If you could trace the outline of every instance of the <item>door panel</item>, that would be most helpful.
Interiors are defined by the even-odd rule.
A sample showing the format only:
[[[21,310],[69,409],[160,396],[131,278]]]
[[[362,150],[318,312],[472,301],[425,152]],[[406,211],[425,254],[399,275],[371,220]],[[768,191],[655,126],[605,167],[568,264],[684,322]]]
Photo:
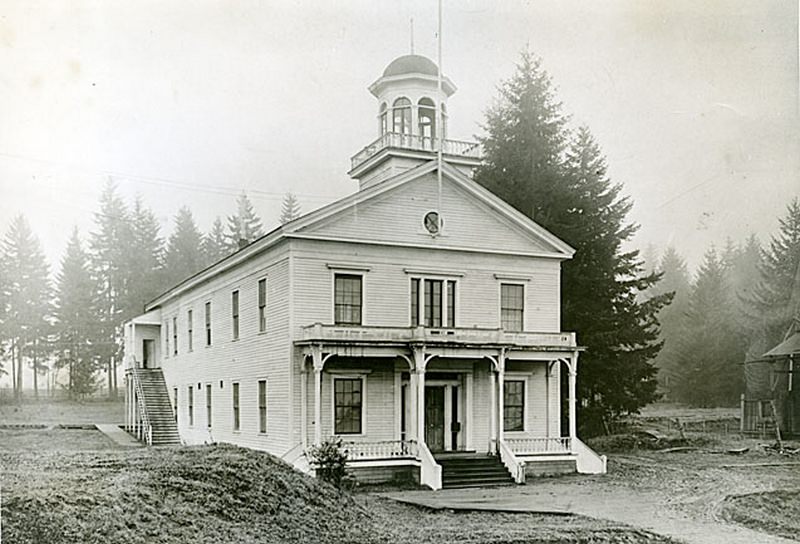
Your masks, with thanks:
[[[428,446],[431,451],[440,451],[444,450],[445,433],[444,386],[426,386],[425,391],[425,440]]]

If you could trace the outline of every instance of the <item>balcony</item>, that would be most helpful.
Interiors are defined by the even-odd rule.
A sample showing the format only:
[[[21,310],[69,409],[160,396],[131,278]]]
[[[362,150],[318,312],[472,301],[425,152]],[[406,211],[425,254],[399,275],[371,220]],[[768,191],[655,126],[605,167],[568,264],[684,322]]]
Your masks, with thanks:
[[[310,344],[319,343],[357,345],[402,345],[413,344],[467,346],[496,346],[524,348],[534,348],[545,351],[570,351],[578,349],[574,332],[543,333],[539,332],[510,332],[499,329],[405,327],[380,327],[358,326],[326,325],[317,323],[303,328],[303,335],[300,343]]]
[[[351,170],[354,170],[369,159],[385,149],[394,149],[412,151],[438,152],[439,139],[415,135],[396,133],[386,133],[364,148],[351,158]],[[480,161],[482,154],[480,143],[445,139],[442,143],[442,153],[446,156]]]

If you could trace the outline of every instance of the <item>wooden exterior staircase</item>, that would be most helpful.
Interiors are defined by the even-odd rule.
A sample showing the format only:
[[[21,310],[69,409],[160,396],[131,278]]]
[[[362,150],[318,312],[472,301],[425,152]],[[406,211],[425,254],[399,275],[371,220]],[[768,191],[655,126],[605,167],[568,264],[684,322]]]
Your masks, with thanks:
[[[442,468],[442,488],[490,487],[489,486],[511,485],[515,483],[511,475],[498,456],[474,453],[452,453],[448,454],[435,454],[436,461]]]
[[[169,394],[161,369],[146,369],[133,367],[129,372],[129,377],[133,380],[135,393],[135,401],[137,408],[138,420],[135,431],[137,437],[149,445],[180,445],[181,443],[174,412],[170,401]]]

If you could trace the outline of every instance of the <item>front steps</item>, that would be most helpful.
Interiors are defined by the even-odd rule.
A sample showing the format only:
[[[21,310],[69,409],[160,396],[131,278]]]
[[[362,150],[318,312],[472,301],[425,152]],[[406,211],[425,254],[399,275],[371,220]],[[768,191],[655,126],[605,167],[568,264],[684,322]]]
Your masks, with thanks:
[[[514,480],[497,455],[470,453],[443,453],[434,455],[436,461],[442,468],[442,488],[460,488],[498,486],[514,484]]]
[[[181,443],[167,387],[161,369],[136,369],[135,378],[140,382],[144,398],[144,405],[146,409],[148,418],[152,427],[152,445],[180,445]]]

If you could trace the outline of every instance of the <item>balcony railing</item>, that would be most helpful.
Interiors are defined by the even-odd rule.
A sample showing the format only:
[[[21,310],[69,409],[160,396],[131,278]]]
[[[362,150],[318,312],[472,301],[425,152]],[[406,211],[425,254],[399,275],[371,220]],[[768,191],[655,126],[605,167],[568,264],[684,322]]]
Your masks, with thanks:
[[[349,462],[350,461],[401,458],[416,458],[418,453],[418,448],[416,442],[412,441],[396,440],[392,441],[364,442],[346,442],[341,445],[347,452]]]
[[[504,441],[514,454],[519,455],[546,454],[567,454],[571,453],[571,439],[568,437],[547,437],[525,438],[512,438],[506,437]]]
[[[431,345],[442,344],[516,346],[525,347],[536,347],[563,350],[572,350],[577,348],[574,332],[545,333],[541,332],[510,332],[498,329],[405,327],[380,327],[325,325],[317,323],[303,328],[303,340],[307,342],[358,343],[368,344],[387,343],[423,343]]]
[[[384,134],[364,148],[351,158],[351,168],[354,169],[382,150],[388,148],[404,149],[415,151],[438,151],[439,140],[434,138],[416,135],[389,132]],[[480,144],[473,142],[445,139],[442,143],[442,153],[445,155],[475,159],[479,160],[483,156]]]

